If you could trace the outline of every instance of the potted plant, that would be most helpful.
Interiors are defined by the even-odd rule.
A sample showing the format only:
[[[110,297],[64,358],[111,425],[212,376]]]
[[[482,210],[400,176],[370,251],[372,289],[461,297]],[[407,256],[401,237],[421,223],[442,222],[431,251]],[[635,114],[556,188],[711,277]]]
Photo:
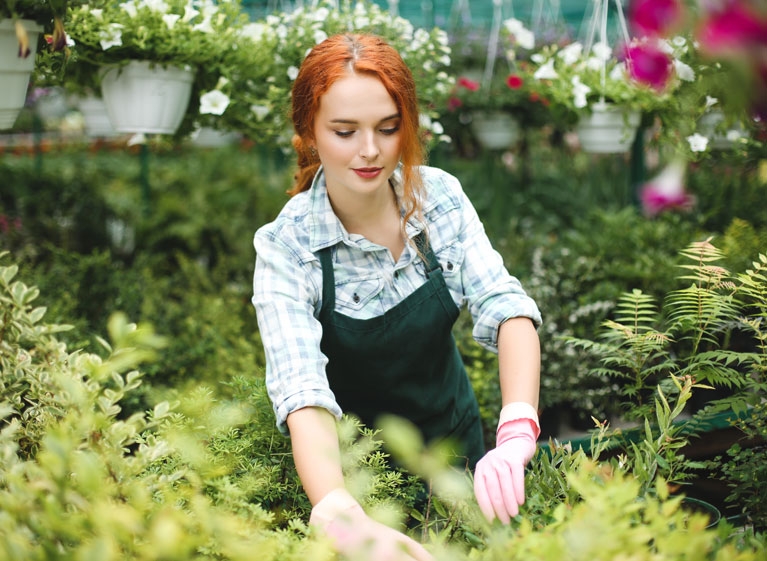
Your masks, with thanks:
[[[470,123],[473,132],[480,144],[489,149],[503,149],[515,144],[523,127],[541,124],[546,121],[548,102],[538,91],[537,85],[532,78],[532,68],[527,54],[534,46],[534,35],[518,20],[510,18],[503,21],[500,27],[498,40],[502,53],[501,57],[496,55],[497,47],[491,38],[484,70],[481,76],[460,75],[448,103],[449,110],[461,113],[461,122]],[[502,65],[501,69],[496,68],[496,64]]]
[[[234,49],[238,34],[247,20],[238,1],[207,2],[197,7],[186,0],[165,0],[153,2],[130,0],[119,2],[100,0],[68,10],[68,31],[74,43],[66,72],[89,84],[99,84],[113,126],[120,132],[182,134],[190,131],[196,118],[211,106],[200,106],[200,93],[213,88],[221,78],[223,61],[230,50]],[[222,106],[220,102],[214,112]]]
[[[34,71],[38,53],[50,50],[60,54],[66,46],[63,19],[68,0],[5,0],[0,7],[0,81],[4,85],[0,90],[0,130],[11,128],[24,104],[30,79]],[[40,47],[49,44],[48,48]]]
[[[531,57],[536,67],[533,76],[538,82],[543,92],[563,115],[566,123],[575,127],[584,150],[600,153],[623,152],[631,145],[643,114],[653,113],[665,106],[672,94],[673,88],[657,89],[632,77],[627,66],[630,62],[627,49],[620,58],[606,43],[600,42],[587,51],[579,41],[563,45],[547,45]]]

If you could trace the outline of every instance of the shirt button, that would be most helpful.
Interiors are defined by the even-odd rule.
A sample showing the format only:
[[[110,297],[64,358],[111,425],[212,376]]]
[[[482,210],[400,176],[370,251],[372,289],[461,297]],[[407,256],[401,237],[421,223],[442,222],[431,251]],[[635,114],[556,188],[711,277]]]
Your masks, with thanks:
[[[447,265],[447,269],[450,271],[452,271],[454,267],[454,265],[450,262],[448,262]]]
[[[399,271],[395,271],[393,274],[393,275],[396,280],[399,276]]]
[[[359,295],[356,293],[354,293],[352,298],[355,303],[359,303],[360,299]]]

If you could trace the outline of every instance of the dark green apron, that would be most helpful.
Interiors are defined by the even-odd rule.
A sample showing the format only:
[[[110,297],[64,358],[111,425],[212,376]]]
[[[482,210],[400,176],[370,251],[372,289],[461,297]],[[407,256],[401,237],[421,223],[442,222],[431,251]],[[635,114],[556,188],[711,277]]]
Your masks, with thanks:
[[[324,328],[320,347],[328,359],[327,376],[338,403],[344,412],[356,414],[366,426],[374,427],[378,415],[387,413],[406,418],[419,428],[426,442],[447,437],[459,445],[457,464],[472,469],[484,453],[484,449],[478,405],[451,331],[459,313],[445,282],[441,267],[422,232],[416,238],[417,245],[426,262],[428,281],[382,316],[362,320],[351,318],[335,311],[335,286],[331,247],[321,250],[319,256],[323,272],[323,297],[319,320]]]

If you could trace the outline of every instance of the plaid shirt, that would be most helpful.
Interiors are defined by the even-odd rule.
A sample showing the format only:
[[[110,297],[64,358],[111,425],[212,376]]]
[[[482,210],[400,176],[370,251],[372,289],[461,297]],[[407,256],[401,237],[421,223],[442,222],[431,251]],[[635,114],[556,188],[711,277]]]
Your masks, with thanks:
[[[407,244],[396,264],[388,249],[371,242],[362,236],[348,233],[334,213],[328,198],[324,176],[320,170],[315,179],[312,188],[291,198],[274,221],[258,229],[254,239],[256,254],[253,301],[266,357],[266,384],[280,431],[287,433],[285,421],[290,412],[308,406],[324,407],[338,418],[342,413],[329,386],[325,371],[327,359],[320,350],[322,331],[318,318],[322,303],[322,273],[317,251],[332,245],[336,289],[336,311],[353,318],[366,319],[380,315],[403,300],[426,281],[423,262],[411,244]],[[493,249],[476,212],[456,178],[437,168],[422,167],[424,186],[423,218],[428,226],[429,240],[440,264],[449,290],[457,306],[467,305],[474,321],[473,336],[479,344],[497,353],[497,333],[501,322],[514,317],[530,317],[538,326],[542,319],[534,301],[526,295],[518,280],[507,272],[500,255]],[[412,219],[405,227],[411,240],[424,226]],[[399,173],[395,173],[392,181],[398,194]]]

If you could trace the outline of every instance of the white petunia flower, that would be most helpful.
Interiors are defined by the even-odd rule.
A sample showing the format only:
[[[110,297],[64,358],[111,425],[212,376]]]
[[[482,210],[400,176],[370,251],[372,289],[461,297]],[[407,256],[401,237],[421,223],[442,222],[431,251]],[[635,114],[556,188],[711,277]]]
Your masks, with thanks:
[[[167,3],[163,0],[143,0],[141,5],[148,7],[152,12],[166,13],[169,11],[169,7]]]
[[[708,145],[709,139],[705,136],[698,133],[685,137],[687,141],[690,147],[691,151],[696,152],[702,152],[706,150]]]
[[[181,16],[177,14],[165,14],[161,17],[169,30],[172,30],[177,22]]]
[[[121,24],[111,23],[99,31],[99,41],[103,50],[107,50],[114,46],[122,46],[122,30],[123,26]]]
[[[264,120],[270,112],[270,107],[263,105],[254,105],[256,104],[250,106],[250,110],[255,114],[256,118],[259,122]]]
[[[612,50],[610,46],[606,43],[602,42],[598,42],[592,47],[592,51],[595,56],[602,61],[608,61],[612,56]]]
[[[706,110],[718,103],[718,99],[714,97],[706,95],[705,106]]]
[[[550,58],[546,63],[539,67],[533,75],[533,78],[540,80],[547,79],[554,79],[558,78],[558,74],[554,68],[554,60]]]
[[[289,78],[291,81],[295,80],[298,75],[299,70],[296,66],[290,65],[287,70],[287,74]]]
[[[313,37],[315,44],[317,44],[321,43],[327,39],[328,37],[327,33],[323,30],[322,29],[318,29],[313,32]]]
[[[120,8],[126,12],[131,18],[135,18],[137,14],[137,8],[135,4],[126,2],[121,4],[120,3]]]
[[[103,20],[103,9],[95,9],[95,8],[90,10],[90,12],[95,18],[99,20]]]
[[[184,11],[184,15],[182,19],[185,22],[189,22],[200,14],[200,12],[194,8],[190,1],[185,7]]]
[[[574,42],[562,48],[558,55],[563,61],[568,66],[572,65],[580,59],[582,54],[583,47],[581,43],[578,42]]]
[[[224,113],[230,102],[230,97],[219,90],[213,90],[200,96],[200,114],[210,114],[221,115]]]
[[[616,81],[626,79],[625,64],[621,62],[615,65],[609,74],[610,79]]]
[[[571,81],[573,88],[572,93],[573,91],[574,105],[577,108],[583,108],[587,106],[587,94],[591,92],[591,88],[581,82],[579,76],[574,76]]]
[[[205,33],[214,33],[215,31],[212,25],[211,18],[210,16],[205,16],[203,20],[199,23],[193,26],[193,31],[199,31]]]
[[[689,82],[694,82],[696,77],[694,70],[690,66],[683,62],[677,59],[673,59],[673,65],[677,75],[681,80]]]

